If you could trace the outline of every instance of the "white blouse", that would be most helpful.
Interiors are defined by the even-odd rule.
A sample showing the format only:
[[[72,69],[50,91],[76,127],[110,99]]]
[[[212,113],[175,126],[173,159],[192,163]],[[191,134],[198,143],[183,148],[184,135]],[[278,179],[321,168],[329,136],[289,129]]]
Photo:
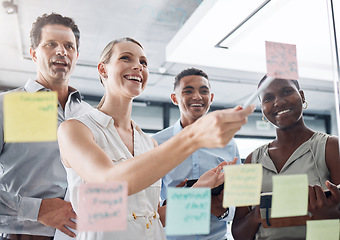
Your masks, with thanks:
[[[157,240],[166,239],[163,228],[157,212],[161,185],[160,179],[149,187],[139,192],[128,197],[127,222],[127,231],[105,232],[79,232],[76,239],[85,240],[99,240],[116,239],[133,240],[137,239],[142,240],[149,240],[153,239]],[[133,157],[121,139],[114,125],[114,120],[104,113],[96,109],[76,119],[83,123],[92,131],[96,142],[109,156],[116,165]],[[135,156],[142,154],[154,148],[154,144],[151,138],[147,135],[132,121],[134,136],[134,152]],[[68,195],[76,213],[78,206],[78,186],[85,181],[71,168],[66,168],[68,184]],[[68,239],[58,237],[61,235],[67,236],[59,232],[55,235],[55,240]]]

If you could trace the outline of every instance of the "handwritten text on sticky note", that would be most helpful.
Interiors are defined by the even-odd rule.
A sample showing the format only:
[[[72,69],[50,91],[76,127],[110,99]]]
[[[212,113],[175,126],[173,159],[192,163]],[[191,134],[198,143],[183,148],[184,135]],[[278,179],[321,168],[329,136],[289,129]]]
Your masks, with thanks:
[[[126,230],[127,222],[127,182],[113,182],[111,183],[85,183],[80,186],[79,191],[79,205],[77,223],[77,231],[115,231]]]
[[[245,164],[243,165],[233,165],[225,166],[224,169],[225,180],[224,189],[223,205],[226,209],[226,207],[235,206],[241,206],[258,205],[260,202],[260,195],[262,183],[262,164]]]
[[[3,103],[4,125],[4,138],[6,142],[26,142],[49,141],[56,141],[57,139],[56,135],[57,129],[57,107],[58,101],[56,92],[39,92],[35,93],[21,92],[12,92],[4,95]]]
[[[283,217],[298,216],[302,216],[307,214],[308,202],[308,178],[306,174],[297,174],[293,175],[279,175],[273,176],[273,193],[272,202],[271,217],[274,218]]]
[[[208,188],[169,188],[168,191],[167,207],[166,212],[166,235],[179,235],[202,234],[208,234],[210,231],[210,220],[211,198],[211,190]]]
[[[296,46],[291,44],[286,44],[274,42],[270,42],[266,41],[266,50],[267,72],[267,76],[278,78],[293,80],[298,80],[298,72],[296,52]]]

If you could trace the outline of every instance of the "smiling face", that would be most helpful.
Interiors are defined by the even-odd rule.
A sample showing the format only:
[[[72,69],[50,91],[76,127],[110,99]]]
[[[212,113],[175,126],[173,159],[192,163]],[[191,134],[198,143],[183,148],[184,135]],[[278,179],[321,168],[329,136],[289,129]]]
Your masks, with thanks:
[[[210,107],[214,95],[211,93],[209,83],[205,77],[196,75],[189,75],[191,76],[186,76],[181,79],[178,86],[175,89],[175,93],[171,95],[172,102],[179,107],[181,115],[181,123],[183,127],[184,127],[194,122],[199,118],[205,114],[206,114]]]
[[[37,65],[37,81],[46,87],[50,86],[57,83],[62,82],[68,83],[68,81],[73,71],[78,57],[78,53],[76,49],[76,40],[74,34],[71,29],[65,26],[61,25],[54,24],[52,25],[46,25],[42,28],[41,35],[41,40],[39,44],[36,49],[31,48],[30,53],[33,60]]]
[[[305,101],[304,94],[302,90],[298,90],[296,86],[292,81],[288,80],[279,79],[275,79],[261,94],[261,101],[262,111],[266,118],[276,127],[280,129],[285,129],[290,128],[296,125],[296,123],[303,121],[302,118],[302,105]]]
[[[149,72],[147,66],[147,59],[143,49],[135,43],[130,41],[122,41],[113,45],[112,54],[109,60],[105,63],[100,63],[98,66],[98,70],[104,80],[103,81],[104,85],[107,90],[108,94],[122,94],[130,98],[133,98],[138,96],[142,93],[146,86],[148,78]]]

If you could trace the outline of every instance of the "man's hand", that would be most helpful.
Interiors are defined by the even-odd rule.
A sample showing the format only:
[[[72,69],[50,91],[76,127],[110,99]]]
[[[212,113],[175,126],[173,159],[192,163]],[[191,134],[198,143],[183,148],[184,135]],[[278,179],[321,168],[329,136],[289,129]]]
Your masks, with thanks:
[[[236,165],[238,158],[237,157],[233,157],[235,158],[231,161],[227,162],[227,165]]]
[[[222,167],[227,165],[227,161],[223,161],[215,168],[209,170],[203,174],[193,186],[194,187],[205,187],[214,188],[218,186],[224,182],[224,173],[220,171],[224,168]]]
[[[73,211],[71,203],[63,200],[59,198],[51,198],[49,199],[43,199],[40,207],[38,217],[38,221],[43,224],[57,229],[61,231],[71,237],[76,237],[76,235],[66,227],[66,226],[72,229],[76,229],[76,223],[70,219],[76,219],[76,213]]]
[[[177,187],[184,187],[186,184],[188,180],[187,178],[181,182],[180,183],[175,186]]]

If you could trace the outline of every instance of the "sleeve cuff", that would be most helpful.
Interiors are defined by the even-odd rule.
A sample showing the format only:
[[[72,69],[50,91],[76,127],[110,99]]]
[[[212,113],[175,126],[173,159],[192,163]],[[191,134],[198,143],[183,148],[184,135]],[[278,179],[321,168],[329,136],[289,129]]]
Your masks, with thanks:
[[[38,215],[42,199],[25,197],[22,197],[20,204],[20,207],[18,213],[18,220],[21,221],[29,220],[30,221],[37,221],[38,217]]]

